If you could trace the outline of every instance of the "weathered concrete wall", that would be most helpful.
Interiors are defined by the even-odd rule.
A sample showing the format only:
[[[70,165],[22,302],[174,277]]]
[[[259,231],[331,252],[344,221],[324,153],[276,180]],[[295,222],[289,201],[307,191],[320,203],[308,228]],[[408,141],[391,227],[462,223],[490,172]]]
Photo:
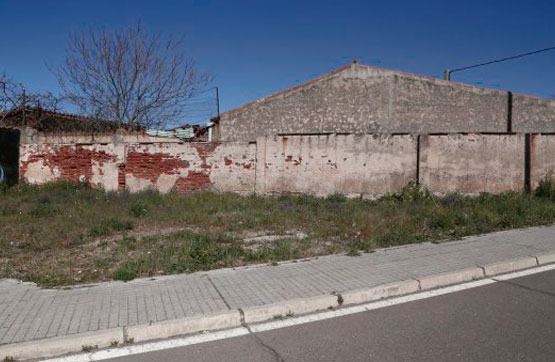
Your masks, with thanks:
[[[267,194],[305,193],[322,196],[338,193],[353,197],[373,198],[397,191],[416,178],[431,191],[438,194],[457,192],[466,194],[493,193],[523,190],[525,180],[525,136],[521,134],[453,134],[447,135],[337,135],[260,137],[256,143],[159,143],[55,144],[20,144],[20,179],[35,184],[61,180],[87,182],[108,190],[127,190],[135,192],[151,188],[161,191],[193,192],[199,190]],[[550,172],[555,173],[555,134],[533,134],[530,138],[530,181],[533,189]]]
[[[483,192],[496,193],[507,191],[521,191],[524,187],[524,135],[489,135],[469,134],[467,135],[453,135],[421,136],[420,167],[420,182],[432,192],[442,194],[457,192],[467,194],[478,194]]]
[[[541,180],[547,176],[555,177],[555,134],[546,135],[538,134],[532,134],[530,137],[530,182],[532,190],[536,188]]]
[[[322,196],[338,193],[350,196],[361,196],[371,198],[391,192],[398,191],[416,177],[416,137],[407,135],[389,136],[361,135],[329,135],[325,136],[304,136],[258,138],[256,192],[260,194],[305,193]]]
[[[512,128],[513,132],[528,133],[555,133],[555,101],[543,99],[534,98],[522,95],[513,95],[512,106]]]
[[[222,144],[212,143],[152,143],[148,144],[134,143],[112,143],[87,145],[71,144],[62,145],[42,144],[37,145],[21,144],[20,149],[20,178],[30,183],[39,184],[58,180],[89,182],[107,190],[127,190],[135,192],[149,188],[153,188],[163,192],[174,190],[181,192],[190,192],[200,190],[229,191],[244,193],[254,192],[255,156],[256,145],[247,143]]]
[[[450,82],[353,64],[336,72],[290,90],[267,97],[221,115],[218,133],[222,141],[253,141],[261,136],[270,136],[282,134],[361,133],[436,133],[459,132],[506,132],[507,125],[508,93]]]

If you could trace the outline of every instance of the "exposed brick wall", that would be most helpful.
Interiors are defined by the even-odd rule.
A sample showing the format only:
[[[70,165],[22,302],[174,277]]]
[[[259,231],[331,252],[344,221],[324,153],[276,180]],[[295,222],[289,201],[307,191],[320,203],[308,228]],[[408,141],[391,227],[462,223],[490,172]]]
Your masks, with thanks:
[[[86,182],[103,187],[108,190],[117,190],[117,173],[118,165],[122,160],[123,148],[113,144],[109,145],[53,145],[49,144],[39,145],[31,145],[25,144],[20,146],[20,159],[19,174],[21,179],[31,183],[41,183],[60,180],[79,182]]]
[[[218,191],[252,192],[254,187],[255,157],[255,146],[247,143],[226,144],[208,143],[151,143],[147,144],[131,143],[130,144],[60,145],[45,144],[41,145],[21,144],[20,173],[21,179],[31,183],[41,183],[59,180],[89,182],[94,185],[100,186],[108,190],[128,190],[132,192],[152,188],[165,192],[172,190],[180,192],[189,192],[207,189]]]

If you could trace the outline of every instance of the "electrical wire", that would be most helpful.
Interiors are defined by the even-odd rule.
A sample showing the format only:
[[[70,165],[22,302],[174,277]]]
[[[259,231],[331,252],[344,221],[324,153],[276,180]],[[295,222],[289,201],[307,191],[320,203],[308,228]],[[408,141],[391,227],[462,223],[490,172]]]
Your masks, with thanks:
[[[555,50],[555,46],[551,47],[538,50],[520,54],[503,58],[478,64],[473,65],[449,70],[449,74],[460,71],[474,68],[487,65],[501,62],[505,61],[519,58],[544,52],[548,51]]]

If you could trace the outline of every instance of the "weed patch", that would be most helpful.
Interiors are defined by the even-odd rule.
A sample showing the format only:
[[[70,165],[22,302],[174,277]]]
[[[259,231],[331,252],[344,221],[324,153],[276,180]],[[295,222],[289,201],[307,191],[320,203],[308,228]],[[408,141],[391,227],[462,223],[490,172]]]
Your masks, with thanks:
[[[555,195],[553,179],[546,177],[532,194],[516,193],[470,197],[457,194],[436,197],[416,183],[411,183],[398,193],[375,200],[349,199],[340,194],[321,198],[306,195],[294,195],[277,197],[243,196],[228,193],[218,194],[207,192],[183,195],[173,193],[165,194],[149,191],[135,194],[108,192],[91,188],[83,184],[60,183],[34,186],[24,184],[0,189],[0,276],[32,281],[44,286],[55,286],[113,280],[127,281],[139,277],[191,272],[256,263],[276,264],[280,261],[336,253],[345,253],[353,256],[379,248],[417,242],[443,240],[507,229],[555,223]],[[242,241],[253,235],[284,235],[251,244]],[[302,233],[303,238],[292,238],[291,233]]]

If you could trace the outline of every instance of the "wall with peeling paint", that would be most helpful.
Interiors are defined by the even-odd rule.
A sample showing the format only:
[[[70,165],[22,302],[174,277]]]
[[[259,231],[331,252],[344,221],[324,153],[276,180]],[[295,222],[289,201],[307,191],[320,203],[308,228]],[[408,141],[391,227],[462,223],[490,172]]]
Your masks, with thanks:
[[[398,191],[416,176],[416,137],[407,135],[391,136],[365,135],[323,135],[313,136],[271,137],[258,139],[256,192],[260,194],[304,193],[322,196],[338,193],[353,197],[375,198],[386,193]]]
[[[526,138],[524,134],[472,134],[421,135],[347,135],[283,136],[261,137],[255,142],[201,143],[161,142],[34,144],[21,143],[20,148],[20,179],[36,184],[60,180],[87,182],[107,190],[126,190],[134,192],[152,188],[164,192],[191,192],[206,190],[221,192],[255,193],[263,195],[301,193],[323,196],[339,193],[352,197],[375,198],[384,194],[397,192],[412,180],[417,180],[436,195],[456,192],[475,195],[483,192],[494,193],[523,190],[525,185]],[[555,134],[531,134],[529,143],[530,183],[533,189],[550,172],[555,173]]]
[[[191,192],[200,190],[229,191],[244,193],[252,193],[254,188],[255,166],[255,153],[256,145],[247,143],[222,144],[216,143],[191,143],[159,142],[153,143],[66,144],[21,144],[20,149],[20,178],[30,183],[37,184],[61,180],[87,182],[110,191],[123,190],[135,192],[151,188],[164,192],[174,190],[178,192]]]
[[[465,135],[437,135],[421,136],[420,145],[420,182],[431,191],[437,194],[446,194],[455,192],[474,195],[485,192],[490,193],[500,193],[506,191],[522,191],[524,187],[524,160],[525,154],[524,135],[514,134],[497,135],[487,134],[469,134]]]
[[[247,143],[186,143],[184,144],[131,144],[126,147],[126,163],[121,169],[122,175],[120,189],[127,189],[132,192],[153,188],[165,193],[173,190],[180,192],[192,192],[202,190],[210,190],[223,192],[228,191],[243,193],[252,193],[254,188],[255,172],[255,153],[256,145]]]
[[[99,186],[111,191],[118,189],[118,166],[124,159],[124,149],[122,144],[103,144],[85,145],[63,144],[21,144],[20,149],[20,166],[19,171],[20,179],[33,184],[40,184],[53,181],[62,180],[78,182],[89,182],[95,186]]]

